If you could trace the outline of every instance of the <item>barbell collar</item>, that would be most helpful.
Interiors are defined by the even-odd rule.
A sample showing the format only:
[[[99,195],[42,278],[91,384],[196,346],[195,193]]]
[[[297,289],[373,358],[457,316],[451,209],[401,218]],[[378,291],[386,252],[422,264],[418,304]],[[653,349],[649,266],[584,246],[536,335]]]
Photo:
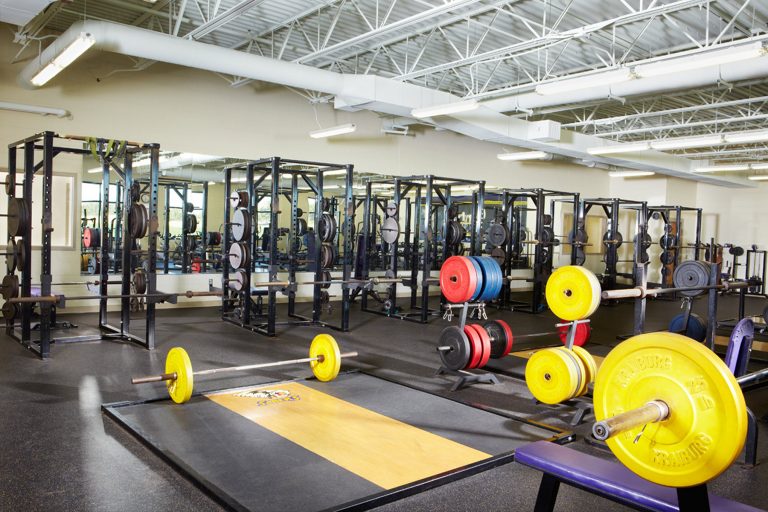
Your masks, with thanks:
[[[654,400],[640,407],[620,414],[616,416],[599,421],[594,424],[592,430],[593,436],[600,441],[604,441],[619,434],[647,424],[662,421],[668,417],[670,413],[669,407],[665,402],[658,400]]]

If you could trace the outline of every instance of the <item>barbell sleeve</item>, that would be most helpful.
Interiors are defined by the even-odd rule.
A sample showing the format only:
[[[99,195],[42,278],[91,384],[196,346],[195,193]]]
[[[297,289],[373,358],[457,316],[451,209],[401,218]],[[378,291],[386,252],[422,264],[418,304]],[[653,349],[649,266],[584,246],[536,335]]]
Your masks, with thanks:
[[[163,373],[163,374],[144,377],[140,377],[132,378],[131,381],[132,384],[140,384],[173,380],[177,378],[177,373]]]
[[[593,425],[592,432],[594,437],[599,440],[604,441],[621,433],[647,424],[662,421],[668,417],[670,412],[668,405],[660,400],[654,400],[640,407],[597,422]]]

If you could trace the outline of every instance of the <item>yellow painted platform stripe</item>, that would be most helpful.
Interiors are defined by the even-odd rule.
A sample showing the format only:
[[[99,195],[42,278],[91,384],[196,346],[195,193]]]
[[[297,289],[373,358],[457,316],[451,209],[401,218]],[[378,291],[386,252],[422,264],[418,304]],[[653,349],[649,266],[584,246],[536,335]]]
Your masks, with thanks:
[[[510,352],[510,356],[523,358],[528,359],[536,352],[542,349],[529,349],[531,350],[517,351]],[[599,368],[602,363],[604,359],[604,356],[593,355],[593,357],[598,368]]]
[[[285,383],[251,388],[246,391],[264,389],[289,391],[295,399],[288,401],[273,401],[239,396],[243,391],[207,395],[208,399],[307,449],[357,475],[385,489],[391,489],[489,458],[491,455],[329,395],[298,383]]]

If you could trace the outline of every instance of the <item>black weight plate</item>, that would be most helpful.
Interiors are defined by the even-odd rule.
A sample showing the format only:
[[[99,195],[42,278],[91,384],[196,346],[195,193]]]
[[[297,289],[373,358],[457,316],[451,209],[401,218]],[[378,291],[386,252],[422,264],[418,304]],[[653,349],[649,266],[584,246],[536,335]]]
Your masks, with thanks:
[[[502,246],[506,241],[508,233],[507,228],[502,224],[498,223],[494,223],[489,226],[487,235],[487,239],[490,244],[496,247]]]
[[[10,195],[15,192],[15,172],[14,174],[8,173],[6,179],[5,186],[5,190],[7,195]]]
[[[8,274],[3,277],[1,288],[2,286],[2,296],[6,301],[10,298],[15,298],[19,296],[19,280],[17,275],[13,274]]]
[[[582,265],[585,263],[586,259],[586,254],[583,248],[581,247],[577,247],[574,249],[575,253],[575,264],[578,265]]]
[[[187,213],[191,213],[194,212],[194,204],[190,202],[187,202],[186,205],[186,211]]]
[[[132,279],[132,283],[136,294],[141,294],[146,293],[147,285],[147,277],[145,271],[140,268],[134,271]]]
[[[7,272],[12,273],[17,269],[15,268],[20,268],[17,261],[17,245],[14,239],[10,239],[7,244],[6,249],[6,257],[5,255],[6,262]]]
[[[248,195],[246,191],[233,191],[230,195],[230,207],[235,208],[247,207],[248,203]]]
[[[11,303],[6,301],[2,307],[2,314],[7,323],[11,323],[16,317],[20,315],[20,305],[15,303]]]
[[[506,334],[503,329],[496,321],[487,321],[482,326],[489,335],[491,343],[491,353],[490,357],[494,359],[504,357],[507,343]]]
[[[326,244],[321,244],[321,268],[331,268],[333,265],[335,260],[333,246]]]
[[[588,243],[588,236],[586,232],[583,228],[579,228],[574,232],[573,230],[569,233],[568,238],[569,243],[584,244]]]
[[[729,248],[729,253],[734,256],[741,256],[743,255],[745,251],[744,251],[743,247],[737,246],[733,246]]]
[[[652,239],[650,235],[646,232],[644,237],[643,238],[643,248],[645,249],[649,248],[652,244]],[[633,237],[633,241],[636,246],[638,244],[638,240],[639,234],[637,234]]]
[[[146,208],[143,204],[136,203],[131,206],[129,212],[129,231],[133,239],[138,239],[146,236],[148,228],[148,216]]]
[[[335,219],[331,214],[323,213],[318,223],[318,232],[322,242],[329,242],[333,240],[336,234],[337,228],[337,224]]]
[[[320,288],[326,289],[330,287],[331,285],[330,281],[332,280],[332,276],[330,272],[328,271],[323,271],[322,274],[321,281],[324,281]]]
[[[668,249],[675,248],[678,244],[678,239],[676,235],[671,234],[667,233],[662,236],[659,241],[660,246],[664,249]]]
[[[298,236],[302,236],[306,234],[308,230],[308,225],[306,219],[301,218],[297,218],[297,234]]]
[[[247,244],[240,242],[238,243],[233,243],[230,247],[228,254],[228,261],[232,269],[246,269],[250,264],[250,251]]]
[[[300,218],[302,217],[304,213],[303,209],[299,208],[296,208],[296,215],[299,219]]]
[[[26,202],[21,198],[17,198],[9,198],[7,224],[8,235],[12,237],[19,236],[24,236],[29,226],[29,214]]]
[[[547,245],[554,244],[555,240],[555,234],[553,229],[548,226],[544,226],[541,231],[541,238],[540,243]]]
[[[674,251],[662,251],[664,252],[660,253],[659,258],[662,264],[667,265],[674,263],[675,253]]]
[[[396,218],[392,217],[386,217],[382,223],[380,229],[380,234],[381,238],[385,243],[390,244],[397,242],[399,236],[400,230],[398,222]]]
[[[234,241],[245,241],[251,235],[252,223],[252,218],[246,208],[237,208],[232,215],[231,226],[231,231]]]
[[[331,208],[331,199],[326,197],[325,196],[322,200],[321,205],[321,211],[326,212],[328,212]]]
[[[547,264],[551,263],[552,259],[552,255],[551,251],[547,248],[542,246],[540,256],[540,261],[543,263]]]
[[[27,255],[26,250],[26,246],[23,240],[20,240],[16,245],[16,259],[17,267],[20,271],[24,268]]]
[[[649,256],[648,252],[644,249],[641,249],[639,253],[638,263],[647,263],[649,260]]]
[[[319,297],[320,299],[320,303],[325,305],[329,303],[330,301],[330,296],[328,292],[324,290],[322,290]]]
[[[664,228],[665,233],[671,233],[671,232],[673,228],[672,224],[666,224],[665,223]]]
[[[140,201],[141,195],[141,185],[137,182],[133,182],[131,186],[130,193],[130,197],[131,201],[135,203]]]
[[[449,349],[439,351],[440,356],[443,366],[448,369],[454,371],[462,370],[467,367],[470,361],[471,352],[469,340],[464,332],[458,326],[447,326],[441,333],[437,347],[449,347]]]
[[[673,275],[673,282],[674,286],[679,288],[688,287],[703,287],[708,286],[710,275],[709,268],[707,264],[700,261],[689,260],[681,262],[675,269]],[[688,291],[680,291],[681,295],[692,297],[703,294],[706,290],[692,290]]]
[[[504,249],[500,247],[496,247],[491,250],[490,256],[501,266],[504,264],[506,257],[506,253]]]
[[[607,246],[613,244],[618,249],[623,243],[623,235],[619,232],[614,232],[611,230],[606,231],[603,237],[603,244]]]
[[[448,211],[448,215],[449,219],[455,219],[458,217],[459,213],[459,208],[457,204],[452,204]]]
[[[542,218],[542,221],[545,226],[551,226],[552,224],[552,216],[548,214],[544,214]]]
[[[520,228],[518,233],[518,240],[521,242],[525,241],[527,238],[527,233],[525,229],[524,228]]]
[[[187,234],[195,233],[197,230],[197,220],[196,216],[190,213],[186,215],[186,222]]]

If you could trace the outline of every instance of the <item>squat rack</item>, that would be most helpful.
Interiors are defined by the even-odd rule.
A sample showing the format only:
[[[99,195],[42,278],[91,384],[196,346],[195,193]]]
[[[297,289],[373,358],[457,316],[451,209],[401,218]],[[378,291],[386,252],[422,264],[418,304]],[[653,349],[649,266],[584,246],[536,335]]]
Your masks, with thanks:
[[[681,253],[684,248],[693,248],[695,261],[700,259],[702,245],[701,240],[702,216],[702,209],[677,205],[663,205],[661,206],[648,206],[649,218],[661,220],[665,227],[664,234],[668,233],[677,237],[677,243],[669,247],[662,247],[661,259],[671,255],[670,260],[662,260],[662,283],[648,282],[650,287],[672,287],[672,272],[683,260]],[[683,245],[683,213],[695,213],[696,222],[695,233],[695,241],[693,245]],[[668,232],[666,226],[671,226]],[[671,261],[671,263],[664,263],[664,261]]]
[[[534,260],[531,266],[533,274],[530,280],[533,285],[530,301],[513,300],[511,285],[514,280],[506,279],[498,301],[499,306],[531,313],[538,313],[545,310],[544,294],[546,282],[553,269],[553,248],[561,242],[555,238],[547,242],[545,232],[553,227],[557,218],[556,207],[557,203],[580,205],[580,194],[536,188],[537,189],[504,189],[501,193],[503,209],[503,222],[509,234],[505,246],[505,257],[501,268],[505,276],[509,276],[511,270],[530,267],[525,255],[531,252],[525,249],[529,245],[534,245]],[[526,229],[528,211],[533,211],[535,216],[534,240],[527,240]],[[583,217],[582,208],[574,207],[572,227],[573,233],[577,230]],[[571,264],[576,264],[576,250],[571,251]],[[550,224],[545,223],[545,216],[549,216]],[[529,208],[529,200],[533,207]]]
[[[275,336],[277,325],[315,325],[345,331],[349,330],[349,291],[357,285],[351,283],[352,241],[351,232],[354,221],[354,205],[352,193],[353,165],[286,159],[276,156],[225,167],[224,230],[222,248],[222,314],[222,320],[266,336]],[[257,199],[263,198],[259,191],[266,180],[271,179],[269,190],[270,204],[270,228],[272,232],[269,238],[267,268],[269,281],[278,281],[278,273],[287,271],[289,280],[280,286],[267,286],[252,279],[254,256],[257,252],[255,230],[251,229],[244,242],[249,248],[252,260],[245,270],[241,291],[230,294],[231,268],[228,255],[232,241],[232,213],[229,200],[235,190],[232,179],[232,171],[246,171],[245,190],[248,194],[247,214],[252,220],[257,211]],[[319,231],[319,226],[323,213],[322,204],[325,197],[324,180],[326,172],[344,170],[343,211],[344,221],[339,228],[344,240],[340,257],[342,272],[342,287],[341,319],[338,325],[321,320],[323,284],[328,283],[323,273],[332,269],[322,269],[320,264],[323,252]],[[313,285],[313,305],[311,318],[296,312],[297,273],[299,262],[293,251],[282,258],[278,250],[279,201],[282,195],[291,203],[291,217],[288,238],[289,248],[294,249],[298,240],[298,218],[299,179],[316,195],[314,226],[314,251],[306,257],[315,263]],[[288,316],[291,320],[277,322],[277,296],[278,290],[288,296]],[[254,294],[267,296],[267,313],[263,314],[259,305],[254,303],[252,298]],[[290,177],[290,192],[284,194],[280,179],[285,175]],[[241,306],[240,316],[235,315],[233,304],[236,300]],[[258,290],[261,285],[267,289],[265,293]],[[252,222],[251,228],[257,227],[257,222]]]
[[[388,179],[367,179],[363,218],[362,239],[357,245],[367,250],[375,245],[378,215],[387,213],[387,204],[392,201],[395,207],[394,216],[401,228],[405,226],[404,237],[391,244],[382,243],[381,250],[385,263],[386,278],[390,279],[385,309],[374,309],[369,304],[369,298],[382,302],[378,293],[371,286],[363,289],[361,295],[361,311],[426,324],[430,317],[442,316],[442,310],[429,308],[430,287],[439,287],[437,279],[432,276],[432,271],[440,268],[438,264],[452,255],[452,250],[445,238],[450,228],[451,218],[448,214],[456,199],[452,192],[452,187],[472,187],[471,228],[469,232],[469,251],[472,256],[482,254],[482,224],[484,213],[485,191],[485,181],[437,177],[429,174]],[[410,311],[400,313],[397,294],[398,284],[410,287]],[[365,281],[371,278],[370,258],[360,258],[360,279]],[[405,261],[404,270],[410,270],[410,278],[398,278],[401,254]],[[392,198],[373,191],[373,187],[391,186]],[[442,248],[438,243],[438,236],[442,236]]]
[[[586,221],[587,216],[593,207],[598,206],[603,212],[607,219],[607,228],[603,239],[595,243],[602,243],[605,247],[605,270],[600,276],[603,288],[614,289],[617,285],[617,278],[620,277],[632,280],[633,286],[638,284],[638,266],[646,265],[648,260],[647,252],[642,250],[643,244],[634,242],[644,240],[647,232],[648,214],[647,202],[616,198],[594,198],[592,199],[584,199],[580,204],[580,217]],[[619,231],[620,216],[621,210],[636,211],[634,239],[624,238]],[[634,244],[633,257],[631,261],[633,268],[631,273],[625,272],[618,272],[619,254],[619,248],[622,243]]]
[[[145,252],[151,265],[156,262],[157,182],[159,163],[159,145],[68,135],[59,135],[51,131],[46,131],[9,144],[7,187],[9,202],[16,197],[18,156],[22,152],[23,162],[22,200],[25,205],[29,218],[18,242],[23,248],[25,255],[21,270],[20,294],[24,297],[32,296],[32,209],[33,181],[37,173],[42,171],[41,267],[39,295],[44,296],[52,295],[52,234],[53,170],[54,158],[60,154],[94,155],[102,163],[101,202],[101,226],[109,225],[109,195],[110,171],[114,170],[123,186],[123,205],[131,204],[132,167],[135,154],[149,153],[150,170],[149,243]],[[40,302],[39,340],[31,339],[33,303],[19,304],[21,322],[19,335],[15,331],[14,315],[10,318],[6,317],[6,332],[13,339],[42,358],[50,357],[50,344],[56,342],[63,343],[111,339],[131,342],[151,350],[155,344],[155,302],[149,300],[146,309],[145,338],[130,333],[130,311],[131,261],[134,250],[128,229],[122,229],[121,260],[121,319],[119,327],[107,322],[107,296],[109,261],[108,231],[102,228],[100,244],[99,315],[99,334],[79,336],[52,338],[52,303]],[[145,276],[148,294],[156,294],[156,275],[152,266]],[[122,207],[122,226],[128,227],[129,208]],[[69,141],[89,147],[68,147],[62,144]],[[9,246],[15,237],[9,229],[8,236]],[[42,159],[36,162],[37,151],[42,151]],[[123,166],[118,165],[117,159],[123,159]],[[17,306],[9,304],[13,312]]]

